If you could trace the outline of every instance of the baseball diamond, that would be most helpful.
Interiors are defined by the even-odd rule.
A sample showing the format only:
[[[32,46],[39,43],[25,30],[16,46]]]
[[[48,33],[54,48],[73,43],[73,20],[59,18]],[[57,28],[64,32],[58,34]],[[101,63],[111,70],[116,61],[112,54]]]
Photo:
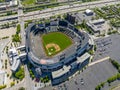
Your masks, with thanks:
[[[42,40],[43,46],[47,55],[50,56],[54,55],[61,51],[62,51],[72,44],[72,40],[66,35],[60,32],[50,32],[52,33],[45,34],[42,36]]]

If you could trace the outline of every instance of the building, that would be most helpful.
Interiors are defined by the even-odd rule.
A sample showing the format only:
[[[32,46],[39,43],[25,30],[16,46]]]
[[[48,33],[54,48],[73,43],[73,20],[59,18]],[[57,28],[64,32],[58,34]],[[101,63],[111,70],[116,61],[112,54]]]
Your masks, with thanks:
[[[75,43],[72,44],[69,48],[64,50],[63,52],[56,55],[52,57],[48,57],[45,55],[43,47],[41,42],[36,41],[41,38],[36,36],[35,36],[33,32],[30,32],[30,31],[32,28],[34,32],[38,31],[38,28],[37,30],[35,24],[32,24],[27,28],[26,33],[26,49],[27,57],[32,64],[36,67],[40,67],[42,71],[47,72],[51,72],[57,70],[58,70],[64,66],[65,65],[70,63],[74,61],[74,59],[77,59],[75,58],[81,55],[86,51],[88,46],[90,46],[89,43],[89,39],[90,39],[87,33],[83,32],[81,32],[74,27],[73,25],[66,21],[62,20],[57,20],[59,21],[55,21],[57,25],[53,25],[53,22],[52,24],[48,23],[45,25],[44,29],[40,30],[39,30],[41,34],[52,32],[61,32],[65,34],[71,38]],[[32,42],[31,40],[32,37]],[[53,28],[54,26],[54,30]],[[41,29],[40,27],[39,29]],[[56,26],[58,27],[55,27]]]
[[[92,31],[96,34],[104,34],[106,29],[105,26],[105,20],[103,19],[100,19],[96,20],[91,20],[86,23],[89,28],[91,28]]]
[[[18,1],[17,0],[13,0],[9,2],[9,6],[14,6],[18,5]]]
[[[0,3],[0,10],[5,10],[9,7],[17,6],[18,5],[18,1],[16,0],[7,0],[7,2]]]
[[[90,56],[86,51],[90,49],[87,47],[91,47],[94,45],[91,45],[89,40],[90,38],[88,34],[84,32],[82,32],[74,27],[74,25],[70,23],[66,20],[62,20],[58,19],[60,20],[55,20],[48,23],[44,23],[43,25],[39,24],[37,25],[34,23],[30,24],[26,30],[26,49],[27,57],[30,62],[36,68],[37,73],[41,75],[43,73],[52,73],[51,77],[52,79],[52,84],[55,85],[60,83],[64,81],[71,75],[77,71],[77,70],[82,68],[89,63],[89,60]],[[50,33],[51,32],[59,32],[64,34],[68,36],[74,42],[71,46],[67,48],[55,55],[51,57],[46,56],[42,43],[43,42],[37,42],[39,41],[41,36],[44,34]],[[39,34],[41,35],[38,35]]]
[[[26,59],[26,57],[25,48],[26,50],[25,46],[26,45],[18,47],[17,48],[13,47],[11,49],[10,48],[8,53],[9,59],[9,61],[11,66],[11,70],[14,72],[18,70],[21,63],[21,61],[25,61]],[[19,52],[19,53],[18,54],[18,52]]]
[[[68,13],[66,17],[67,17],[66,20],[73,24],[77,23],[78,24],[82,24],[83,21],[87,21],[86,22],[93,19],[94,16],[95,18],[95,14],[92,10],[88,9],[82,12],[72,13]]]
[[[75,24],[76,19],[75,15],[71,13],[67,13],[66,20],[72,24]]]
[[[77,57],[77,60],[69,65],[70,66],[62,66],[64,67],[56,71],[52,72],[52,84],[55,85],[60,83],[68,79],[68,77],[72,75],[72,74],[78,70],[79,70],[86,66],[89,62],[90,54],[86,53],[85,54],[81,55],[83,56]]]
[[[18,67],[19,69],[20,64],[20,60],[18,56],[14,57],[13,58],[13,62],[11,68],[11,69],[13,72],[17,71]]]
[[[85,12],[86,15],[89,16],[93,15],[94,14],[92,10],[88,9],[86,9]]]
[[[20,65],[20,61],[17,50],[15,49],[17,48],[11,48],[8,53],[9,58],[11,66],[11,70],[14,72],[18,70],[16,69],[18,69]]]

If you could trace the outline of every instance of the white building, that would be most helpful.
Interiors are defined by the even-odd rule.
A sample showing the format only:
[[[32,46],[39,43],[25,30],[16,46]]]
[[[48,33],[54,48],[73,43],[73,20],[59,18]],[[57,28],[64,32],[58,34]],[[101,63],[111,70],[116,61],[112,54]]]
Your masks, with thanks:
[[[106,29],[105,26],[106,28],[105,24],[106,26],[105,21],[104,19],[99,19],[97,20],[91,20],[86,23],[89,28],[91,28],[92,31],[97,34],[104,34]]]
[[[15,6],[18,5],[18,1],[17,0],[14,0],[10,1],[9,5],[11,6]]]
[[[18,53],[16,49],[17,48],[11,48],[9,51],[9,55],[16,56],[18,55]]]
[[[86,15],[93,15],[93,11],[89,9],[86,9],[85,12]]]
[[[11,66],[11,70],[14,72],[18,69],[20,65],[20,61],[17,50],[15,49],[17,48],[12,48],[10,49],[8,55],[9,53],[9,58]]]
[[[18,1],[16,0],[12,0],[12,1],[0,3],[0,8],[5,8],[13,6],[17,6],[18,5]]]

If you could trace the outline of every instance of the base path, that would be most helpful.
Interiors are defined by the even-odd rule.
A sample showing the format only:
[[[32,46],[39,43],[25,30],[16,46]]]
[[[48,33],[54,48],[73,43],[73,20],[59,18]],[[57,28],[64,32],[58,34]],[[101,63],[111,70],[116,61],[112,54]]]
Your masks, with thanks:
[[[54,43],[51,43],[46,45],[47,50],[52,47],[54,47],[56,50],[56,52],[60,51],[60,49],[59,45],[58,45]]]
[[[98,63],[105,61],[110,59],[109,55],[108,57],[103,58],[99,60],[93,62],[87,65],[90,66],[91,66]]]

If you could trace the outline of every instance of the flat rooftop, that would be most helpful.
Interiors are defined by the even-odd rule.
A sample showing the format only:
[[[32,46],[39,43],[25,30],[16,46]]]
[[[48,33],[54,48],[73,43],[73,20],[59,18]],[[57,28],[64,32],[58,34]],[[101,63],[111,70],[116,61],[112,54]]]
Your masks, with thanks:
[[[69,71],[71,68],[70,64],[69,66],[62,66],[64,67],[56,71],[52,72],[52,77],[55,78],[59,77],[63,75],[68,72],[69,72]],[[88,53],[83,54],[81,57],[77,57],[77,61],[74,61],[78,64],[79,63],[85,62],[84,61],[90,57],[90,54]],[[73,61],[73,63],[74,63],[74,62]]]
[[[69,72],[69,71],[71,67],[72,66],[64,66],[63,68],[56,71],[52,72],[52,77],[55,78],[59,77],[63,75],[68,72]]]

